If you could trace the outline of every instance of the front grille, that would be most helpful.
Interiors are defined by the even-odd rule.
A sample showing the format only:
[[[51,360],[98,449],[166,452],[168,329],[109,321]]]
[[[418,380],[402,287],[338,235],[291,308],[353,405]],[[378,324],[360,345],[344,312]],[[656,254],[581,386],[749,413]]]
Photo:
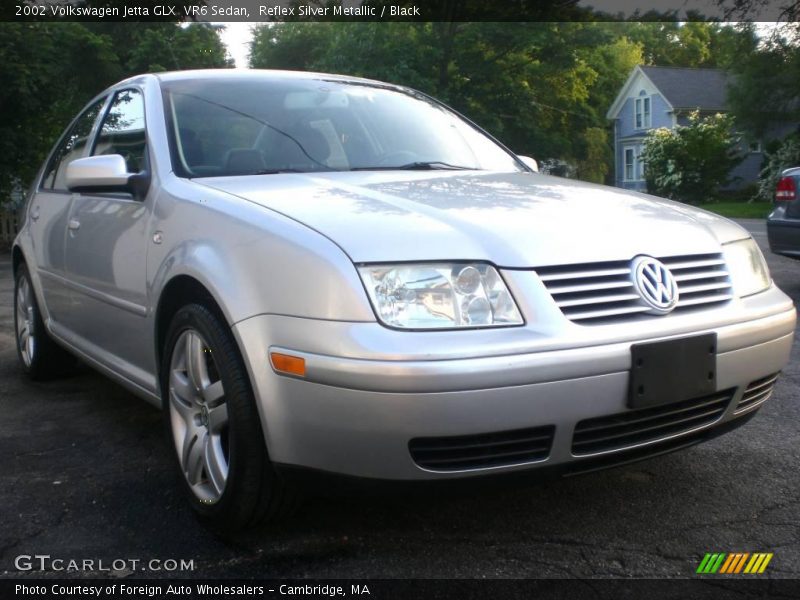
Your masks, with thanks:
[[[575,427],[572,444],[572,455],[585,455],[613,451],[661,439],[695,430],[712,424],[721,418],[733,396],[733,389],[698,398],[650,408],[632,410],[618,414],[580,421]]]
[[[554,425],[541,427],[499,432],[461,436],[429,438],[415,438],[409,442],[409,449],[414,462],[425,469],[440,471],[455,471],[514,465],[545,460],[550,454],[555,429]]]
[[[778,377],[778,372],[750,383],[747,387],[735,410],[735,414],[739,414],[759,406],[768,400],[771,396]]]
[[[650,308],[643,303],[633,284],[631,261],[615,261],[578,265],[570,265],[538,268],[536,271],[556,303],[568,319],[583,324],[598,324],[625,319],[642,317]],[[660,258],[673,274],[678,285],[679,301],[673,312],[677,312],[704,307],[729,301],[733,297],[728,271],[721,253]]]

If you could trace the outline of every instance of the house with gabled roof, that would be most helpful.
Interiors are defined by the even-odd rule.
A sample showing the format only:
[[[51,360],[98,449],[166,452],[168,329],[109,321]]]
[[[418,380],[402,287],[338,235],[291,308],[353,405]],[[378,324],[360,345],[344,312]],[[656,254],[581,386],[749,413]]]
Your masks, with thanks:
[[[658,128],[673,128],[679,125],[687,125],[692,112],[699,111],[701,116],[728,112],[727,93],[729,75],[721,69],[637,66],[632,71],[607,113],[607,118],[613,122],[614,138],[615,173],[614,180],[617,187],[642,191],[646,190],[644,171],[646,167],[641,158],[644,140],[650,130]],[[730,189],[737,189],[757,181],[763,158],[761,141],[742,139],[740,150],[745,159],[730,173]]]

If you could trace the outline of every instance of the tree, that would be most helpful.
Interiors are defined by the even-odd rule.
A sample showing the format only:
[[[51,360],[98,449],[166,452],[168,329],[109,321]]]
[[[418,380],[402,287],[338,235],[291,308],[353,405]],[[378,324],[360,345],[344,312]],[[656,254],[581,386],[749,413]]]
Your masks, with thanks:
[[[651,131],[645,140],[642,158],[646,166],[645,176],[648,190],[658,195],[692,204],[703,202],[715,197],[719,189],[728,182],[729,173],[742,159],[738,152],[739,139],[734,133],[734,119],[728,115],[718,114],[702,118],[696,111],[689,117],[689,125],[669,129],[663,128]]]
[[[577,175],[579,179],[601,183],[613,183],[614,160],[613,141],[605,116],[607,109],[613,102],[632,69],[643,62],[643,48],[641,43],[632,41],[625,36],[619,37],[608,30],[597,43],[582,45],[578,51],[580,58],[597,74],[583,108],[592,118],[594,124],[585,130],[579,154]],[[601,31],[602,24],[592,26],[592,30]]]
[[[610,164],[613,159],[613,154],[607,130],[599,127],[586,128],[583,134],[583,141],[585,145],[584,155],[578,162],[577,177],[582,180],[597,183],[604,183]]]
[[[319,63],[330,46],[337,24],[321,22],[319,23],[285,23],[258,26],[254,30],[250,45],[250,67],[257,68],[302,70]]]
[[[715,0],[715,4],[722,8],[725,18],[729,20],[753,20],[782,21],[792,22],[800,19],[800,0]]]
[[[233,66],[233,61],[226,56],[226,49],[218,35],[219,27],[208,24],[196,24],[189,26],[174,26],[170,25],[166,28],[152,28],[145,30],[135,46],[125,66],[129,72],[154,72],[183,69],[227,68]]]
[[[753,50],[757,41],[754,28],[745,26],[736,26],[701,20],[700,15],[691,15],[692,20],[681,23],[673,16],[652,13],[649,17],[656,20],[645,20],[634,22],[611,23],[607,24],[632,41],[640,44],[643,50],[644,65],[669,66],[699,68],[726,68],[740,58],[742,54]]]
[[[32,180],[48,149],[79,108],[105,85],[122,74],[115,60],[113,49],[108,39],[96,35],[77,23],[50,24],[38,23],[0,23],[0,102],[0,199],[7,200],[12,192]]]
[[[800,121],[800,87],[797,83],[800,79],[800,25],[795,24],[776,30],[772,36],[765,40],[757,50],[743,55],[730,66],[734,77],[729,89],[729,100],[732,111],[745,129],[756,137],[761,137],[769,133],[774,125],[783,123]]]
[[[0,124],[0,206],[16,190],[29,184],[57,137],[86,102],[109,85],[125,77],[145,72],[170,69],[231,66],[216,28],[205,24],[181,25],[174,23],[139,23],[134,27],[121,23],[31,23],[0,23]]]
[[[758,32],[754,24],[744,22],[724,25],[720,27],[710,41],[709,48],[716,67],[729,70],[739,64],[741,60],[758,51],[759,43],[759,37]]]

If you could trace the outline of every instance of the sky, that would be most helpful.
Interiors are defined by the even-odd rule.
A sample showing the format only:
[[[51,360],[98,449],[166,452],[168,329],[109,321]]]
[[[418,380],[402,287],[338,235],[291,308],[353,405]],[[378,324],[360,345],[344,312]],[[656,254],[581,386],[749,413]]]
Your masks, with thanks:
[[[261,23],[227,22],[214,24],[226,27],[220,36],[227,47],[229,55],[234,59],[237,67],[245,69],[248,65],[249,43],[252,37],[251,28]]]

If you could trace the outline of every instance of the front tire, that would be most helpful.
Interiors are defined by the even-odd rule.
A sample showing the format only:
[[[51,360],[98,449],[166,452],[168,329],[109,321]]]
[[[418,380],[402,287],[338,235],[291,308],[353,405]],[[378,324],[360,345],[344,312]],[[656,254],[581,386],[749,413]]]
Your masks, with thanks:
[[[69,374],[75,367],[77,362],[76,358],[55,342],[46,330],[38,304],[27,266],[22,262],[16,272],[14,292],[14,317],[17,351],[20,362],[28,377],[35,381],[45,381]]]
[[[229,534],[285,516],[293,506],[293,494],[274,469],[268,457],[254,395],[244,363],[229,327],[211,309],[199,304],[191,304],[180,309],[173,318],[167,333],[161,368],[161,384],[165,420],[170,442],[174,447],[182,482],[191,504],[198,517],[219,533]]]

